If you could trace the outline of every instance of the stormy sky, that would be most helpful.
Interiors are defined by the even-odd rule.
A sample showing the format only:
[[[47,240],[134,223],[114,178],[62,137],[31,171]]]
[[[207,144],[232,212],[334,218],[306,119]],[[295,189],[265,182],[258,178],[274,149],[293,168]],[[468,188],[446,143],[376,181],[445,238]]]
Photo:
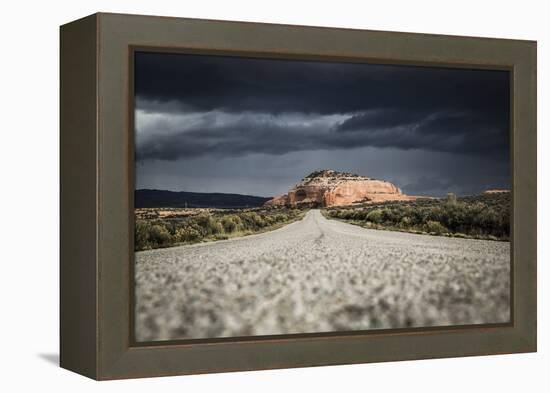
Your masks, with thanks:
[[[136,187],[181,191],[237,193],[262,196],[270,196],[284,193],[302,177],[318,169],[334,169],[391,181],[408,194],[440,196],[452,191],[460,195],[476,194],[490,188],[510,188],[509,135],[509,74],[505,71],[460,69],[231,57],[137,52],[135,59]]]

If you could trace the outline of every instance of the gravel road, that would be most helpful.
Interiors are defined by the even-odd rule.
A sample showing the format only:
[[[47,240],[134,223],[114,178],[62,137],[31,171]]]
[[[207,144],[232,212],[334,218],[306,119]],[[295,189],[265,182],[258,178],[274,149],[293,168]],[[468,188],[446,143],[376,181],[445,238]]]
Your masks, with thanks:
[[[338,331],[389,328],[508,322],[510,313],[510,243],[451,238],[366,229],[337,221],[324,219],[319,210],[309,210],[304,219],[268,233],[227,240],[136,253],[136,339],[142,341]]]

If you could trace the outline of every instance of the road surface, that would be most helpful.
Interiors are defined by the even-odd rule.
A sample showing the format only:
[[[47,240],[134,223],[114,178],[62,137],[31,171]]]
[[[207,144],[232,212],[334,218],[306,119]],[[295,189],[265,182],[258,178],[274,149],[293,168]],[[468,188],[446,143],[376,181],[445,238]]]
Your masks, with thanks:
[[[325,219],[318,210],[309,210],[304,219],[271,232],[215,242],[140,252],[136,252],[136,339],[144,341],[318,332],[505,322],[509,321],[510,247],[508,242],[486,241],[432,236],[366,229],[338,221]]]

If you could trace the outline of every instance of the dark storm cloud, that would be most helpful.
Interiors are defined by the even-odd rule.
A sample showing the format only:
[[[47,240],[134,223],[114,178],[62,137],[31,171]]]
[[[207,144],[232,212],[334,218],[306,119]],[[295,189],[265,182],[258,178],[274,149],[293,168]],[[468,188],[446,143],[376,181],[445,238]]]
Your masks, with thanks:
[[[508,72],[418,67],[300,61],[172,54],[137,53],[135,64],[135,95],[151,103],[178,102],[186,107],[204,111],[216,109],[233,112],[246,110],[264,112],[347,113],[379,108],[396,108],[411,111],[417,110],[428,111],[452,108],[456,110],[473,109],[486,113],[499,113],[508,106]]]
[[[418,149],[474,155],[499,156],[506,153],[508,144],[501,129],[471,114],[465,113],[439,113],[423,116],[418,114],[395,117],[392,110],[385,118],[382,110],[373,117],[364,115],[353,116],[339,123],[331,124],[330,118],[323,124],[323,118],[314,125],[309,125],[306,119],[299,121],[299,115],[293,115],[292,121],[283,116],[272,116],[250,113],[242,114],[236,119],[215,122],[216,115],[208,114],[198,120],[194,120],[197,125],[183,130],[172,130],[161,120],[148,126],[154,129],[162,128],[170,130],[167,134],[138,138],[137,159],[142,160],[152,159],[163,160],[176,160],[182,158],[209,155],[221,157],[257,153],[279,155],[294,151],[315,150],[331,150],[371,146],[381,148]]]
[[[362,136],[365,145],[384,147],[394,147],[404,149],[422,149],[436,151],[497,156],[507,153],[509,144],[506,134],[508,129],[505,123],[470,112],[436,112],[431,114],[393,109],[388,111],[380,111],[354,116],[345,121],[338,127],[339,135],[347,135],[352,132]]]
[[[286,190],[292,181],[315,169],[329,168],[360,173],[394,181],[410,194],[443,195],[448,191],[464,194],[478,192],[488,188],[509,188],[509,72],[501,71],[379,65],[172,54],[137,53],[135,58],[136,144],[137,174],[140,186],[192,191],[244,192],[266,195]],[[208,180],[221,170],[223,164],[223,175],[214,184]],[[288,167],[282,164],[290,158],[296,162]],[[246,177],[240,176],[247,167]],[[250,185],[247,178],[256,179]]]
[[[408,109],[402,109],[392,108],[394,109],[380,110],[372,110],[353,116],[342,123],[339,128],[342,131],[354,131],[372,128],[389,128],[414,124],[422,120],[426,116],[423,112],[415,111]]]
[[[135,65],[137,106],[140,111],[170,113],[193,112],[257,113],[278,115],[292,113],[327,115],[332,114],[348,114],[349,118],[329,131],[320,129],[316,132],[307,129],[302,135],[296,127],[265,123],[258,129],[254,121],[245,121],[237,125],[202,128],[183,133],[175,133],[139,145],[139,159],[176,159],[180,156],[215,153],[219,155],[258,152],[277,154],[304,149],[344,148],[348,146],[370,146],[439,151],[455,151],[468,154],[503,154],[508,149],[507,126],[509,114],[508,73],[493,71],[339,63],[167,54],[137,53]]]

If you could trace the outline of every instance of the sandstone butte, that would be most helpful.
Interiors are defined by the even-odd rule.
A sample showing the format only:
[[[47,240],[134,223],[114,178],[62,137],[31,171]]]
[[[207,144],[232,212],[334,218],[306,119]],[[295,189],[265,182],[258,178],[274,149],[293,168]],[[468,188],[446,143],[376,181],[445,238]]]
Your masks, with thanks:
[[[321,170],[312,173],[305,177],[286,194],[275,197],[265,203],[266,206],[318,207],[345,206],[360,203],[375,203],[387,201],[405,201],[418,199],[417,197],[404,194],[398,187],[389,182],[344,172],[339,172],[332,170]]]
[[[483,192],[485,194],[495,194],[506,193],[510,193],[510,190],[508,189],[490,189]]]

